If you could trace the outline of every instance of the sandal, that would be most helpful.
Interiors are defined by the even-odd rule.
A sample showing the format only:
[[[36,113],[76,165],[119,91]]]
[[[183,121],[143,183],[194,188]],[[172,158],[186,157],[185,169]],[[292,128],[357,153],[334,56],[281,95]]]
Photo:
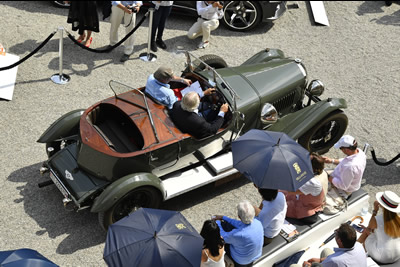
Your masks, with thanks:
[[[91,45],[92,41],[92,37],[90,37],[90,39],[86,41],[85,46],[88,47]]]
[[[80,43],[84,40],[86,36],[84,35],[80,35],[78,39],[76,40]],[[82,38],[81,39],[81,37],[82,37]]]

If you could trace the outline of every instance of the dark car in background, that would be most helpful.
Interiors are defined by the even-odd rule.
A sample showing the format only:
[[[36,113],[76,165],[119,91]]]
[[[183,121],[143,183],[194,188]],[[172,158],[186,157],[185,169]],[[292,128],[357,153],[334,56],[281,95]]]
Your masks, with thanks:
[[[223,25],[230,30],[237,31],[249,31],[261,23],[276,20],[286,11],[286,1],[221,1],[224,5],[224,16],[221,20],[222,25]],[[174,1],[172,13],[196,17],[198,16],[196,9],[196,1]],[[54,5],[61,7],[69,7],[69,3],[65,3],[64,1],[53,1]],[[151,1],[143,1],[144,5],[144,10],[151,6]]]
[[[237,31],[247,31],[252,29],[261,23],[264,22],[272,21],[280,17],[286,10],[286,1],[222,1],[224,6],[223,10],[224,12],[224,17],[220,20],[223,25],[230,30]],[[196,1],[174,1],[173,12],[197,17],[196,5]]]

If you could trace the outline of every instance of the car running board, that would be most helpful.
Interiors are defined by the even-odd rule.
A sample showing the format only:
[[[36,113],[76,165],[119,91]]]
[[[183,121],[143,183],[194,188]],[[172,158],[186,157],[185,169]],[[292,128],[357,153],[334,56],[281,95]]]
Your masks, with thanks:
[[[239,172],[233,166],[232,156],[232,152],[228,152],[217,157],[207,160],[205,164],[183,172],[176,172],[170,175],[165,176],[162,183],[166,193],[165,201],[187,192],[232,175]]]

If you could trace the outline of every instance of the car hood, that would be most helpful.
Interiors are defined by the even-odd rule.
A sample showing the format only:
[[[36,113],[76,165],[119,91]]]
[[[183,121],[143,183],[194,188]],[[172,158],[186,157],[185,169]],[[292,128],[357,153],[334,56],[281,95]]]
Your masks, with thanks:
[[[283,96],[286,95],[300,86],[303,88],[306,82],[306,73],[304,68],[301,63],[291,59],[275,59],[265,63],[246,65],[218,70],[218,72],[223,78],[234,90],[238,96],[237,103],[238,109],[257,103],[259,104],[268,102],[273,102]]]

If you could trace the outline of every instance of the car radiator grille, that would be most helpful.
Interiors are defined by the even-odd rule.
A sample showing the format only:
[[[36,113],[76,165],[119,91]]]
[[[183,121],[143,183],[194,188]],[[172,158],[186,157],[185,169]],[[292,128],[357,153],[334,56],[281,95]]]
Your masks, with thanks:
[[[274,107],[275,107],[278,112],[279,113],[280,113],[285,109],[289,107],[293,104],[295,96],[295,92],[293,91],[287,95],[277,100],[272,103]]]

